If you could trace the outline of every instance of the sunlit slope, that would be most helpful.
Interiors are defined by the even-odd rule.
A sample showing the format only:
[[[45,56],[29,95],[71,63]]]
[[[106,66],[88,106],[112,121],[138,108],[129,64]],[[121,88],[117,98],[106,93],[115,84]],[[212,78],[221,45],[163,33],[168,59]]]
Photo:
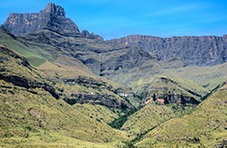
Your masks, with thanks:
[[[37,89],[26,90],[22,88],[14,86],[3,81],[1,81],[1,122],[1,144],[23,145],[28,143],[41,144],[58,143],[59,140],[62,141],[61,137],[65,139],[64,143],[73,138],[78,140],[94,142],[101,143],[107,142],[112,142],[119,141],[122,137],[116,132],[108,126],[100,121],[93,119],[75,108],[69,105],[62,100],[57,100],[48,93],[44,91]]]
[[[49,75],[53,77],[53,76],[66,77],[71,77],[81,75],[87,76],[91,76],[93,75],[87,67],[80,62],[82,61],[76,60],[76,59],[69,56],[65,56],[63,52],[56,47],[51,44],[45,44],[28,40],[25,44],[23,40],[14,36],[10,33],[2,28],[0,28],[0,43],[1,45],[10,49],[27,58],[29,63],[36,67],[38,67]]]
[[[144,107],[130,116],[126,122],[124,124],[121,129],[128,131],[132,135],[138,135],[148,131],[153,128],[174,116],[174,112],[170,107],[163,105],[158,105],[154,103],[149,103]]]
[[[227,124],[227,86],[225,82],[221,88],[220,88],[213,94],[203,102],[190,114],[186,115],[181,118],[172,119],[162,124],[147,134],[142,140],[142,141],[135,144],[140,147],[158,147],[181,146],[192,146],[196,147],[198,146],[213,147],[217,144],[225,144],[226,147],[227,131],[226,132]]]
[[[2,28],[0,26],[0,44],[15,51],[20,54],[27,58],[31,64],[35,66],[39,66],[40,65],[46,61],[42,56],[36,53],[31,49],[27,46],[26,46],[18,41],[15,36],[14,36]]]
[[[101,110],[105,113],[108,109],[103,106],[97,106],[90,105],[90,108],[79,109],[76,105],[72,106],[61,99],[61,96],[58,96],[57,92],[50,81],[46,79],[46,75],[29,65],[29,64],[25,58],[4,47],[1,47],[0,58],[1,56],[0,69],[1,78],[0,83],[0,109],[1,113],[0,118],[0,134],[1,132],[0,142],[3,147],[9,146],[36,147],[34,146],[55,147],[60,147],[58,146],[66,147],[76,145],[78,145],[87,147],[94,146],[112,147],[117,144],[120,146],[125,139],[125,136],[121,136],[121,134],[106,124],[118,115],[110,111],[106,115],[106,119],[102,120],[105,116],[100,111],[100,115],[95,115]],[[92,116],[88,115],[93,112]]]
[[[209,90],[211,90],[219,84],[222,83],[227,80],[227,65],[225,62],[224,64],[207,67],[191,66],[186,67],[182,68],[175,69],[169,70],[177,77],[182,77],[180,78],[191,80],[200,85],[204,87]]]

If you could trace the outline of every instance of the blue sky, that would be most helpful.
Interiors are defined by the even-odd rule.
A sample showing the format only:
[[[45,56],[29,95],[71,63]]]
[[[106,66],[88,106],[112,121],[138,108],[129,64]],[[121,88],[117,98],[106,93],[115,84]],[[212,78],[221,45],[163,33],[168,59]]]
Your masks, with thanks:
[[[0,0],[0,24],[3,24],[9,13],[14,12],[22,13],[33,12],[37,12],[42,9],[44,9],[47,3],[53,2],[63,7],[66,12],[66,16],[72,19],[79,27],[81,31],[84,29],[88,30],[102,36],[106,39],[119,38],[127,35],[136,34],[159,36],[164,37],[190,35],[217,35],[222,36],[223,34],[227,34],[227,0],[51,0],[53,1],[45,0]]]

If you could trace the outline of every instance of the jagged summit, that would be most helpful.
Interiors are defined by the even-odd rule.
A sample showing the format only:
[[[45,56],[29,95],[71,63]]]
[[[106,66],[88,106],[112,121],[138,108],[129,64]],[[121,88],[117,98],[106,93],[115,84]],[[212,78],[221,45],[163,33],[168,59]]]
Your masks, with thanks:
[[[53,3],[48,3],[44,11],[46,12],[44,13],[53,13],[59,16],[61,16],[65,17],[65,12],[64,8],[63,8],[60,6],[56,5]]]
[[[50,29],[54,31],[56,31],[62,34],[67,35],[74,36],[80,33],[78,26],[70,19],[65,17],[65,12],[63,8],[53,3],[49,3],[44,10],[42,10],[38,13],[26,13],[22,14],[14,13],[10,14],[9,16],[3,25],[3,27],[12,33],[17,36],[23,36],[33,32],[39,31],[45,29]]]

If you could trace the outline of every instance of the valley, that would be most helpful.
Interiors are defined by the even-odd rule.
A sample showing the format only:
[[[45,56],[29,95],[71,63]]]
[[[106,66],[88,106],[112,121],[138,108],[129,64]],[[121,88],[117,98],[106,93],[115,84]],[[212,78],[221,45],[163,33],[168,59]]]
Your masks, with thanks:
[[[190,36],[163,38],[150,36],[134,35],[106,41],[101,36],[90,33],[86,30],[80,31],[78,26],[69,18],[67,18],[64,8],[53,3],[49,3],[44,10],[37,13],[11,14],[0,28],[0,120],[0,147],[126,147],[227,147],[227,141],[227,40],[226,35],[220,36],[204,36],[198,37]]]

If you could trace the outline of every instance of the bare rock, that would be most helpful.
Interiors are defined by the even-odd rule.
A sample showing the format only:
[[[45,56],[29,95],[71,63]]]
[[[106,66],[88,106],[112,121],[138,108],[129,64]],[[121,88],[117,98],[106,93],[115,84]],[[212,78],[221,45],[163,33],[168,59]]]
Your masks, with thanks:
[[[225,34],[223,37],[219,36],[183,36],[163,38],[159,37],[139,35],[133,35],[125,37],[119,39],[111,40],[110,42],[118,43],[136,46],[150,53],[154,53],[157,54],[159,60],[169,60],[177,57],[183,61],[185,66],[186,65],[190,65],[209,66],[219,64],[226,62],[227,62],[227,37]]]
[[[76,24],[70,19],[65,17],[65,12],[63,8],[52,3],[49,3],[44,10],[42,10],[38,13],[24,13],[26,14],[11,13],[10,15],[5,22],[3,26],[6,29],[12,33],[17,36],[23,36],[30,33],[42,30],[43,29],[48,28],[53,30],[64,34],[65,35],[74,35],[79,33],[79,30]]]

